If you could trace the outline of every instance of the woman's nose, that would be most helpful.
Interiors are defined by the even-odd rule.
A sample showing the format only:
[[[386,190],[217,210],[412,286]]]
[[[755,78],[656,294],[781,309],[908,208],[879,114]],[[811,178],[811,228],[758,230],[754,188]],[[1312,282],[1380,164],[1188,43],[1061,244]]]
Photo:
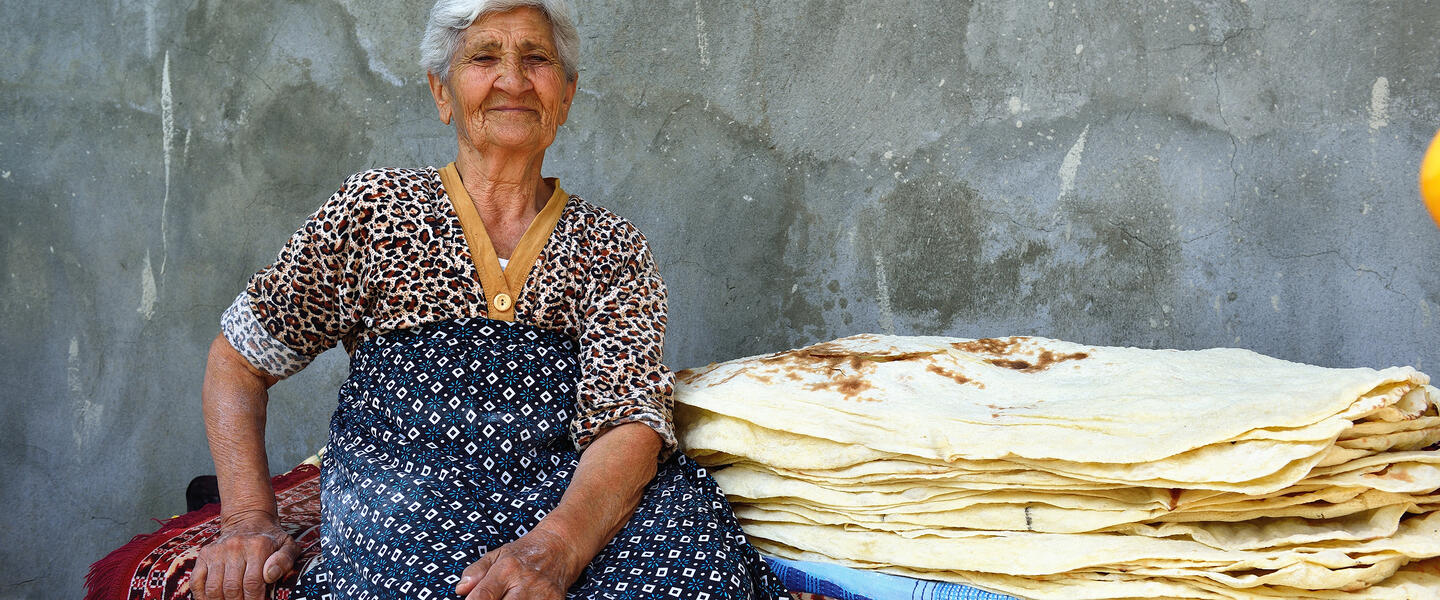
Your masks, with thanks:
[[[518,54],[508,54],[502,58],[497,66],[497,75],[494,85],[507,92],[522,91],[530,86],[528,78],[521,60]]]

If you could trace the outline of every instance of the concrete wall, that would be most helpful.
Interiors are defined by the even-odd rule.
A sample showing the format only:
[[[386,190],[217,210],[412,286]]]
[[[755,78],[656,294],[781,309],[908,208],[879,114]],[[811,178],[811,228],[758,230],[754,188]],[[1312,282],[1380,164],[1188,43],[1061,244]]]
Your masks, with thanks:
[[[1440,235],[1417,199],[1418,160],[1440,122],[1440,7],[1436,0],[943,1],[625,2],[579,2],[583,62],[578,99],[546,165],[569,189],[631,217],[648,233],[673,292],[670,364],[681,368],[866,331],[964,336],[1037,334],[1090,343],[1186,348],[1236,345],[1293,360],[1336,366],[1411,364],[1440,371]],[[0,3],[0,203],[0,374],[7,408],[0,422],[1,598],[77,597],[87,563],[183,508],[183,487],[192,476],[212,472],[197,405],[204,357],[222,309],[310,211],[351,172],[378,165],[441,165],[454,157],[454,135],[439,123],[415,63],[424,2],[236,0],[23,0]],[[346,360],[334,351],[273,393],[270,464],[281,471],[319,448]]]

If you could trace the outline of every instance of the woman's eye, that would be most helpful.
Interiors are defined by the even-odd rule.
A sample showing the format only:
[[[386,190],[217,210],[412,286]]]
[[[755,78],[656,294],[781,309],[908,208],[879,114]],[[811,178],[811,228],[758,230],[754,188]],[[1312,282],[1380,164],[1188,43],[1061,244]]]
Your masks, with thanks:
[[[541,64],[545,64],[549,62],[549,58],[545,56],[536,54],[538,55],[529,55],[525,57],[526,63],[537,65]]]
[[[471,59],[478,64],[492,64],[499,59],[495,56],[486,54],[477,55]]]

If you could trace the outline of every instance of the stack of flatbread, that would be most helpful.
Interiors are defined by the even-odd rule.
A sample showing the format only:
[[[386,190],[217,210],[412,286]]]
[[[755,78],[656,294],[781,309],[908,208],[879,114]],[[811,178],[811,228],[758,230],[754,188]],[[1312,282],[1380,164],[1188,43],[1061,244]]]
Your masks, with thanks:
[[[1440,598],[1440,417],[1440,393],[1414,368],[1332,369],[1289,362],[1238,349],[1183,351],[1085,346],[1037,337],[972,340],[864,335],[680,372],[676,414],[685,451],[712,469],[751,539],[762,551],[785,558],[826,561],[918,577],[964,583],[1027,598]]]

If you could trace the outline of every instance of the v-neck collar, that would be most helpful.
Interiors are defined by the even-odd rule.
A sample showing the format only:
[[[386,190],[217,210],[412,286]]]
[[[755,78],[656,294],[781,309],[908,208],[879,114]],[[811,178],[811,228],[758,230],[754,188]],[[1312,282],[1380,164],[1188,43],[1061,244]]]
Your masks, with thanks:
[[[439,170],[442,185],[459,220],[486,299],[486,311],[489,318],[513,322],[515,305],[535,262],[558,222],[569,197],[552,177],[548,181],[554,186],[554,191],[544,207],[523,233],[505,268],[501,267],[497,254],[481,219],[464,187],[456,165],[452,162]]]

